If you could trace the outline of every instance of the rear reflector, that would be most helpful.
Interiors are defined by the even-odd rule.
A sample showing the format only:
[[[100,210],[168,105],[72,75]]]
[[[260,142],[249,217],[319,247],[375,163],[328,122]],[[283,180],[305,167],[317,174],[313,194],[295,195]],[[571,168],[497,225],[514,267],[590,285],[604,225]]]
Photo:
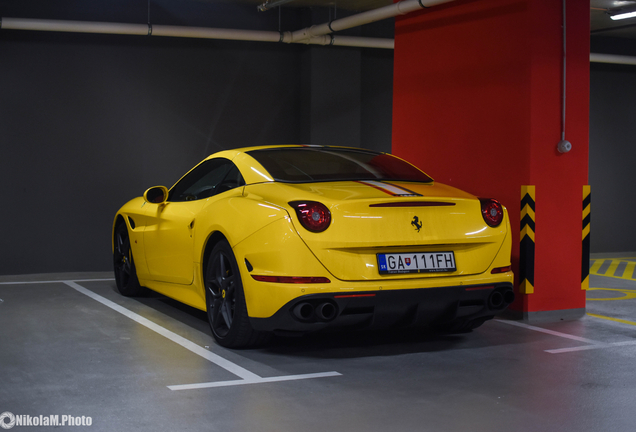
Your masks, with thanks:
[[[336,298],[350,298],[369,297],[374,297],[377,295],[375,294],[351,294],[349,295],[337,295],[333,297]]]
[[[252,275],[252,279],[263,282],[280,283],[305,284],[330,283],[330,279],[323,277],[300,277],[278,276]]]
[[[393,202],[374,204],[369,205],[369,207],[427,207],[448,206],[454,206],[456,203],[440,202],[431,202],[415,201],[413,202]]]
[[[512,270],[512,267],[510,266],[505,266],[507,267],[494,268],[491,272],[491,274],[495,274],[508,272]]]

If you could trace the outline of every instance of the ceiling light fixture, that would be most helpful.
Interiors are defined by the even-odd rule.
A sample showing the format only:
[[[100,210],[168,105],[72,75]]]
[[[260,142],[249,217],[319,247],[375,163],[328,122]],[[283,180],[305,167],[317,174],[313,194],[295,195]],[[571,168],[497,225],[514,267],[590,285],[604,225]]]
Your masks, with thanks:
[[[625,19],[632,18],[636,17],[636,5],[628,8],[621,8],[612,10],[608,10],[607,12],[612,20],[620,20]]]

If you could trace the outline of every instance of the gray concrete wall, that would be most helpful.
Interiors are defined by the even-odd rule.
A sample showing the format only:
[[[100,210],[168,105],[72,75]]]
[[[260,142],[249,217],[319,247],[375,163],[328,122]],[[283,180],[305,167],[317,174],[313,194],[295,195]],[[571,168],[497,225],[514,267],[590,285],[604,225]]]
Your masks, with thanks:
[[[635,190],[636,184],[636,66],[625,66],[593,64],[591,72],[590,145],[590,180],[592,195],[591,252],[615,252],[636,250],[636,194]]]
[[[322,49],[321,63],[307,66],[302,62],[311,48],[301,45],[178,39],[151,37],[70,34],[0,30],[0,177],[5,191],[0,220],[3,230],[0,254],[0,275],[78,271],[103,271],[111,268],[110,231],[114,213],[124,203],[155,184],[171,185],[185,172],[204,157],[219,150],[250,145],[306,142],[360,146],[390,151],[391,107],[387,93],[391,88],[392,53],[381,58],[379,71],[363,71],[360,65],[374,50],[353,50],[357,64],[342,70],[333,69],[328,82],[315,81],[308,94],[339,98],[337,106],[329,114],[336,122],[319,122],[304,108],[303,83],[327,65],[337,65],[343,51],[336,47]],[[279,30],[278,12],[258,15],[255,7],[223,3],[152,1],[151,16],[153,23],[251,29]],[[146,22],[146,3],[134,4],[122,1],[68,2],[54,4],[44,1],[15,2],[0,0],[0,16],[118,22]],[[303,28],[307,14],[292,9],[282,15],[283,30]],[[376,125],[377,134],[366,134],[367,142],[361,140],[365,114]],[[342,121],[342,106],[356,107],[358,122]],[[386,101],[363,113],[362,100]],[[355,81],[355,91],[344,94],[340,90]],[[301,133],[303,124],[311,124],[308,134]],[[335,143],[329,136],[348,137]]]
[[[589,175],[592,194],[591,249],[592,253],[613,252],[624,252],[636,250],[636,225],[633,218],[636,213],[636,195],[634,188],[636,181],[636,66],[632,66],[592,63],[590,83],[590,130]],[[591,52],[636,56],[636,43],[631,40],[600,37],[593,37]]]

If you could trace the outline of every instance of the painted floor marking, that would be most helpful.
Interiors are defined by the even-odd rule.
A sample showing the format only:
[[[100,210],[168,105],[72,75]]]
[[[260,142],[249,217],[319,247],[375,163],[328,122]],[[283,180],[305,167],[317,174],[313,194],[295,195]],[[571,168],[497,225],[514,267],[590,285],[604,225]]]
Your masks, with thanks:
[[[201,388],[220,387],[296,380],[327,377],[340,376],[341,374],[337,372],[331,372],[300,375],[293,375],[273,377],[261,377],[240,366],[233,363],[226,359],[155,323],[87,289],[80,285],[75,281],[56,281],[59,283],[63,283],[70,287],[131,319],[153,331],[180,345],[191,352],[200,356],[242,379],[236,380],[195,384],[168,386],[170,390],[181,390]]]
[[[259,376],[209,351],[149,320],[91,291],[72,281],[62,281],[67,285],[110,308],[116,311],[157,333],[178,344],[192,352],[206,359],[220,367],[244,379],[260,379]]]
[[[570,352],[590,350],[604,348],[609,348],[619,346],[636,345],[636,340],[632,340],[630,341],[626,341],[611,343],[607,343],[574,347],[558,349],[546,350],[544,351],[552,354],[556,354]]]
[[[593,317],[612,321],[636,326],[636,322],[610,317],[605,316],[596,314],[587,313],[587,315]]]
[[[619,297],[592,298],[588,297],[586,301],[608,301],[627,300],[636,298],[636,290],[632,289],[618,288],[588,288],[587,290],[588,292],[595,291],[606,291],[618,293],[623,294]]]
[[[636,340],[630,340],[626,341],[609,343],[597,341],[577,336],[550,330],[514,321],[502,320],[494,320],[499,322],[508,324],[559,337],[578,341],[590,344],[588,345],[556,349],[544,350],[544,352],[555,354],[589,350],[622,346],[636,345]],[[588,313],[591,317],[601,318],[633,325],[636,325],[636,322],[632,322]]]
[[[630,257],[625,258],[603,259],[595,259],[594,262],[590,268],[590,274],[601,276],[627,280],[636,280],[634,276],[634,271],[636,268],[636,261]],[[609,267],[602,273],[598,273],[604,263],[610,261]],[[620,275],[614,274],[622,263],[626,263]]]
[[[282,376],[266,378],[260,378],[257,380],[239,380],[203,383],[167,386],[171,390],[189,390],[194,389],[209,388],[233,386],[251,384],[255,384],[273,382],[289,381],[298,380],[329,377],[343,375],[337,372],[327,372],[321,373]]]
[[[36,284],[43,284],[64,283],[68,281],[62,280],[50,280],[48,281],[33,281],[11,282],[0,282],[0,285],[15,285]],[[91,282],[110,281],[114,281],[114,278],[105,278],[101,279],[85,279],[73,280],[73,282]]]
[[[592,344],[603,344],[600,342],[577,336],[538,327],[523,323],[515,321],[503,320],[495,320],[502,323],[504,323],[520,327],[539,332],[544,333],[563,338],[574,340],[581,342]]]
[[[604,262],[604,260],[600,259],[596,259],[598,260],[594,260],[594,262],[590,268],[590,274],[598,275],[598,272],[601,266]]]
[[[331,372],[273,377],[261,377],[211,352],[141,316],[79,285],[77,282],[113,281],[112,277],[104,279],[85,279],[69,281],[65,280],[14,282],[0,282],[1,285],[39,284],[62,283],[116,311],[163,336],[241,378],[237,380],[167,386],[170,390],[183,390],[232,386],[298,380],[338,376],[343,375],[335,371]],[[543,351],[554,354],[622,346],[636,345],[636,340],[608,343],[601,342],[577,336],[551,330],[519,322],[506,320],[493,320],[495,321],[559,337],[582,342],[590,344],[584,346],[547,350]],[[588,316],[636,326],[636,322],[589,313]],[[602,263],[597,264],[600,260],[596,260],[590,271],[596,267],[597,272]]]

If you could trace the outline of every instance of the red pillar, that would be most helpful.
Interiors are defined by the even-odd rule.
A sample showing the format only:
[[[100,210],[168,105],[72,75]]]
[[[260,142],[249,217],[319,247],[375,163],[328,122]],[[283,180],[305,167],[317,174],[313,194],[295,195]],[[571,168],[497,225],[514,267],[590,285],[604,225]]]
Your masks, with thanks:
[[[565,138],[572,143],[572,150],[564,155],[556,150],[561,137],[563,59],[562,0],[459,0],[396,19],[393,128],[392,151],[421,167],[437,181],[455,186],[482,197],[497,197],[508,208],[513,232],[513,263],[515,274],[519,274],[520,189],[524,185],[534,185],[536,190],[534,293],[519,293],[511,309],[526,318],[568,318],[583,315],[585,306],[585,292],[581,288],[581,228],[582,190],[588,179],[589,53],[589,4],[578,0],[567,0],[567,81]]]

